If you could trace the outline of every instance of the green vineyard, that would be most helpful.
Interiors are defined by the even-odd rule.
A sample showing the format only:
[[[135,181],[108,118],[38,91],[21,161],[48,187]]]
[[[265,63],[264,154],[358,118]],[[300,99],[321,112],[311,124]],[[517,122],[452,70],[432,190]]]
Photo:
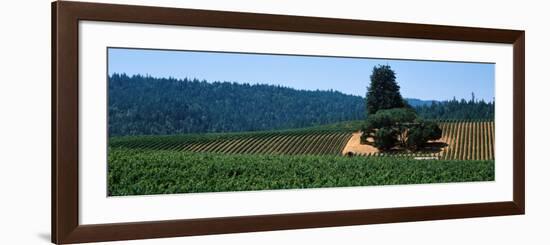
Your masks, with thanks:
[[[111,139],[110,146],[115,147],[150,150],[167,150],[191,152],[201,152],[235,154],[271,154],[294,155],[340,155],[343,148],[351,137],[351,133],[343,131],[327,130],[303,130],[305,131],[271,132],[247,133],[213,134],[197,135],[175,136],[156,136],[124,137]]]
[[[131,149],[154,150],[163,150],[204,153],[247,154],[305,155],[341,155],[344,148],[352,137],[353,127],[357,127],[358,123],[331,125],[313,128],[274,131],[256,132],[196,134],[163,136],[131,136],[110,138],[109,147]],[[360,156],[380,157],[387,156],[414,157],[426,157],[447,160],[494,160],[494,121],[443,121],[438,123],[442,130],[442,138],[432,144],[442,144],[440,148],[414,152],[373,152],[355,155]]]
[[[108,157],[108,192],[110,196],[145,195],[157,194],[244,191],[278,189],[294,189],[384,185],[443,183],[482,181],[494,181],[494,161],[426,160],[421,161],[402,157],[389,158],[383,157],[349,157],[334,155],[277,155],[204,153],[146,150],[137,150],[117,148],[112,149]]]
[[[332,187],[412,184],[445,183],[471,181],[494,181],[494,122],[441,121],[442,137],[438,142],[431,142],[440,146],[437,151],[423,152],[386,152],[352,157],[344,156],[343,151],[357,135],[356,125],[345,125],[300,129],[259,132],[193,134],[165,136],[135,136],[115,137],[109,138],[108,170],[109,196],[180,193],[240,191],[279,189],[321,188]]]

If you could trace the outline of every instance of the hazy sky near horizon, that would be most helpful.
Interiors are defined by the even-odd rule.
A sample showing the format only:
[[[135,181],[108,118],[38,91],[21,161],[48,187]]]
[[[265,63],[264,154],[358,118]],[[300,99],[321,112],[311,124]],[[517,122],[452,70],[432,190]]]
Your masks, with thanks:
[[[401,88],[401,94],[406,98],[414,98],[426,100],[448,100],[454,97],[469,99],[473,91],[477,99],[492,101],[494,97],[495,78],[494,73],[495,64],[478,63],[404,60],[310,56],[255,54],[160,50],[108,48],[108,74],[125,73],[129,75],[141,74],[156,77],[195,78],[209,82],[220,81],[255,84],[267,84],[280,85],[297,89],[316,90],[337,90],[347,94],[351,94],[365,97],[366,88],[370,82],[370,75],[374,66],[379,65],[389,65],[396,73],[396,79]]]

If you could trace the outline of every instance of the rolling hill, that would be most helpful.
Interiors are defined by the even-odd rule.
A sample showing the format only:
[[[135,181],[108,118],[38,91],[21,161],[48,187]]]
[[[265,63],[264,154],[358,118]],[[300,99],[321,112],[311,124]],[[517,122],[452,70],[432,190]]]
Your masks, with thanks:
[[[354,133],[359,129],[362,121],[351,121],[351,122],[331,124],[322,126],[298,129],[272,131],[177,135],[155,136],[130,136],[110,138],[109,146],[114,149],[131,149],[207,153],[242,154],[295,155],[345,155],[344,149]],[[437,147],[429,147],[422,151],[412,153],[404,152],[385,152],[354,153],[358,156],[389,156],[412,157],[433,157],[446,160],[494,160],[494,121],[441,121],[439,124],[443,132],[442,138],[436,142],[431,143]]]
[[[222,82],[210,82],[193,79],[156,78],[144,76],[131,76],[116,74],[109,77],[109,135],[113,136],[126,135],[154,135],[198,133],[258,131],[308,127],[364,118],[364,101],[362,97],[349,95],[336,91],[300,90],[279,86],[254,84]]]

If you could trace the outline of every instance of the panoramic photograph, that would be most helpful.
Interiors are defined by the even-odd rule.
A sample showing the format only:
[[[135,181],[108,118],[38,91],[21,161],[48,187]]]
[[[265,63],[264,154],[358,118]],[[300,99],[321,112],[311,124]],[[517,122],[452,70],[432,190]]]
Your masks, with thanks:
[[[321,56],[120,48],[107,48],[108,122],[108,142],[107,183],[109,196],[119,196],[321,188],[495,181],[494,139],[495,83],[495,64],[488,63]]]

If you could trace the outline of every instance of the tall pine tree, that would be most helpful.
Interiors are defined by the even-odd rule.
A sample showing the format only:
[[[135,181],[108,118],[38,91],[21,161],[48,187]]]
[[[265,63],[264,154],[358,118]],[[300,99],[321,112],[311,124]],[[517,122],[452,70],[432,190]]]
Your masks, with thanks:
[[[370,79],[371,80],[370,84],[367,88],[366,101],[366,106],[367,114],[371,115],[377,112],[378,110],[405,107],[405,103],[399,91],[400,87],[396,82],[396,77],[394,72],[389,65],[379,65],[374,67]]]

